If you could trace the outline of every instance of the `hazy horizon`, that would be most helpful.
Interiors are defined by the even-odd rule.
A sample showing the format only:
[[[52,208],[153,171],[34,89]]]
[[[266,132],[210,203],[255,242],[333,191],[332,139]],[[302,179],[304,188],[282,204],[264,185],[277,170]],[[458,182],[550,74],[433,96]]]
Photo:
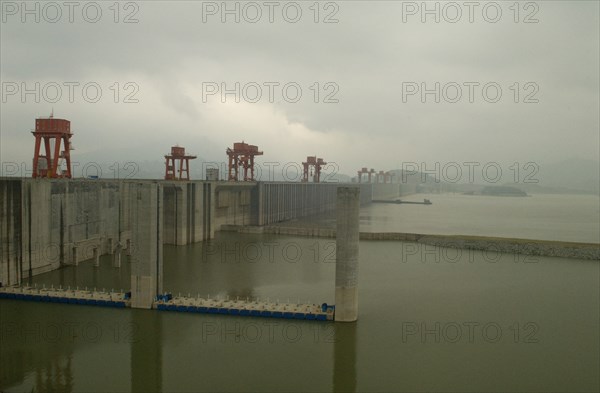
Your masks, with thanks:
[[[107,4],[100,5],[100,17],[93,16],[95,9],[74,9],[71,22],[66,8],[56,22],[56,9],[38,4],[39,14],[27,14],[18,3],[3,2],[0,72],[2,83],[0,162],[30,166],[33,153],[32,130],[35,117],[53,115],[72,121],[74,162],[159,162],[172,145],[179,144],[208,162],[225,162],[225,149],[240,140],[255,144],[266,153],[257,162],[299,163],[314,154],[338,165],[337,172],[353,176],[363,167],[385,170],[402,168],[402,163],[439,163],[442,168],[453,163],[497,163],[506,174],[515,162],[521,167],[532,162],[542,167],[574,159],[599,161],[598,73],[599,23],[597,2],[555,2],[521,3],[520,12],[501,2],[499,18],[483,3],[469,16],[467,8],[456,9],[440,3],[429,3],[440,12],[429,14],[414,2],[322,2],[318,11],[309,3],[298,3],[301,17],[294,19],[295,6],[274,8],[269,22],[269,7],[257,10],[251,3],[232,3],[233,14],[223,10],[218,2],[146,2],[124,3],[118,13]],[[463,13],[455,24],[456,12]]]

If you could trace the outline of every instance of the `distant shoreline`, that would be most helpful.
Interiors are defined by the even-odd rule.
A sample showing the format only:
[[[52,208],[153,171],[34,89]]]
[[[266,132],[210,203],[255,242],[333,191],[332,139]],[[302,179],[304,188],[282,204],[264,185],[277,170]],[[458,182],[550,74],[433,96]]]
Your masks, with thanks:
[[[600,260],[600,243],[587,243],[509,238],[462,235],[438,235],[395,232],[360,232],[360,240],[371,241],[394,241],[413,242],[441,247],[487,251],[515,254],[570,258],[589,260]],[[242,233],[253,233],[328,238],[335,238],[336,230],[331,228],[315,227],[269,226],[262,227],[250,226],[223,225],[221,230]]]

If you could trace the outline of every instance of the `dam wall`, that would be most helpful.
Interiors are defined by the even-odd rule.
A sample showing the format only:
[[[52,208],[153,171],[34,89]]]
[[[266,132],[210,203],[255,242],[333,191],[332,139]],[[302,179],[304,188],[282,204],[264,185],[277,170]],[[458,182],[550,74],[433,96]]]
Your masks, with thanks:
[[[0,281],[4,285],[18,284],[25,278],[69,264],[75,265],[96,255],[112,254],[117,247],[126,247],[131,237],[131,222],[129,215],[128,191],[123,182],[109,181],[73,181],[58,179],[1,179],[0,184],[0,253],[1,257],[0,272]]]
[[[18,283],[23,273],[21,267],[23,263],[22,234],[22,217],[21,213],[22,207],[22,182],[18,179],[11,179],[0,182],[0,224],[0,257],[2,262],[0,265],[0,282],[7,283]]]
[[[256,212],[253,208],[253,199],[259,198],[256,192],[257,183],[253,182],[214,182],[214,203],[211,210],[214,214],[214,218],[212,226],[212,235],[224,225],[256,225],[257,220],[256,216]]]
[[[161,212],[162,244],[184,245],[213,238],[215,232],[226,226],[249,226],[264,225],[335,210],[337,183],[310,183],[142,180],[0,178],[0,284],[5,285],[17,285],[29,277],[67,265],[76,265],[82,261],[94,258],[98,264],[102,255],[112,255],[113,266],[120,266],[122,250],[131,255],[132,228],[136,221],[132,214],[131,189],[142,184],[160,184],[161,193]],[[361,205],[370,203],[373,194],[383,185],[361,184]]]
[[[342,183],[296,183],[270,182],[268,183],[259,183],[255,195],[255,205],[256,217],[253,225],[261,226],[293,219],[332,212],[336,209],[337,189]],[[383,186],[383,184],[356,184],[352,186],[360,188],[360,205],[369,204],[373,198],[373,189],[377,186]]]
[[[210,182],[181,182],[161,181],[163,192],[163,240],[164,244],[183,245],[214,238],[215,217],[213,213],[215,200],[214,193],[214,184]]]

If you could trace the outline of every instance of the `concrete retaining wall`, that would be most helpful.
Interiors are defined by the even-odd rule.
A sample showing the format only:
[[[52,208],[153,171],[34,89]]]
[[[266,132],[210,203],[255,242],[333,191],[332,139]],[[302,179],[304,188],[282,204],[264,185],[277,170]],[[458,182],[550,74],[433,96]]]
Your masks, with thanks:
[[[540,256],[559,257],[592,260],[600,260],[600,244],[518,239],[466,236],[451,236],[388,232],[382,233],[360,232],[360,240],[396,241],[411,242],[449,248],[478,250],[485,251]],[[336,230],[332,228],[268,226],[257,228],[247,228],[229,226],[222,229],[244,233],[263,233],[293,236],[301,236],[331,238],[336,238]]]

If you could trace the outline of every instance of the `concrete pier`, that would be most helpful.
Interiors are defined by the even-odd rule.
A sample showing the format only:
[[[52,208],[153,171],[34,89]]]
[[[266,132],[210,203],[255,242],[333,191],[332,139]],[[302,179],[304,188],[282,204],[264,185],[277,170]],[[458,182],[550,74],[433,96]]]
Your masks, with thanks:
[[[337,191],[337,219],[336,242],[336,271],[335,294],[335,321],[350,322],[356,321],[358,316],[358,293],[357,289],[358,279],[359,235],[359,223],[360,191],[359,187],[339,187]]]
[[[133,251],[131,257],[131,291],[132,307],[150,309],[156,295],[162,292],[162,286],[163,254],[162,250],[163,244],[162,202],[163,198],[162,187],[159,183],[146,183],[132,183],[130,191],[132,219],[132,239]]]
[[[93,250],[94,266],[95,267],[99,267],[100,265],[100,253],[98,248],[94,248]]]
[[[121,265],[122,246],[120,242],[118,242],[115,248],[114,253],[112,256],[112,266],[118,268],[122,267],[121,266]]]

